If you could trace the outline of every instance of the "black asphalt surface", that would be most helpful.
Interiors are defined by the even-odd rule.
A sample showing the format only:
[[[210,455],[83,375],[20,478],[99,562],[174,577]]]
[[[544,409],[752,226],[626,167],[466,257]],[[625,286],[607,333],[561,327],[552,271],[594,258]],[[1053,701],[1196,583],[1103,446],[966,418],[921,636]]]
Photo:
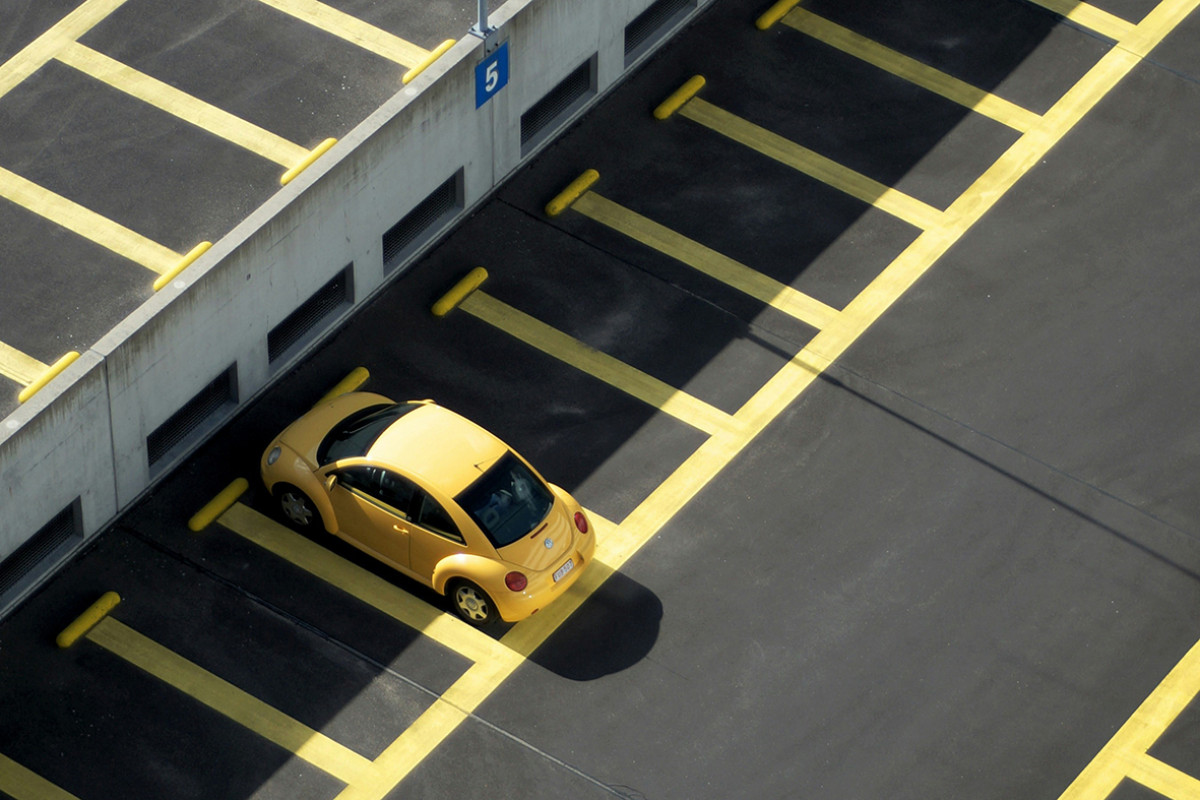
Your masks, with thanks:
[[[1083,119],[830,368],[649,541],[387,796],[395,798],[1058,798],[1200,637],[1200,507],[1192,489],[1200,455],[1195,363],[1196,142],[1200,134],[1200,16],[1194,13]],[[233,422],[0,626],[0,752],[79,797],[334,798],[342,784],[86,640],[62,652],[53,637],[106,589],[123,594],[114,617],[366,757],[374,758],[469,667],[466,659],[217,526],[193,535],[186,519],[238,475],[253,479],[244,503],[268,512],[255,465],[269,438],[357,365],[372,372],[367,388],[397,397],[431,397],[491,428],[594,511],[620,523],[702,444],[706,435],[458,310],[438,321],[427,308],[473,266],[487,266],[486,293],[727,412],[737,411],[816,331],[572,211],[550,221],[541,207],[586,167],[600,171],[596,192],[841,309],[917,236],[908,225],[679,117],[659,123],[648,112],[692,73],[708,77],[704,98],[938,207],[946,207],[1017,135],[781,26],[756,31],[757,2],[721,0],[304,363]],[[806,2],[803,7],[1040,113],[1079,80],[1112,44],[1027,3],[926,1],[903,4]],[[1191,703],[1149,751],[1174,769],[1200,778],[1197,704]],[[443,608],[443,600],[324,538],[332,552]],[[1134,22],[1154,4],[1098,4]],[[1127,779],[1111,798],[1157,796]]]

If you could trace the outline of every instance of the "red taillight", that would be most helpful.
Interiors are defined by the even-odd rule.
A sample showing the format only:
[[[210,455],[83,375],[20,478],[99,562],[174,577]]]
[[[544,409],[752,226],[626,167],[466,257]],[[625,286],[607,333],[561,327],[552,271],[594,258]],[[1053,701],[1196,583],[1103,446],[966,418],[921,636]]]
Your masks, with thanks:
[[[527,585],[527,579],[525,575],[516,571],[506,573],[505,580],[505,584],[511,591],[518,592],[523,591]]]
[[[574,516],[574,522],[578,530],[582,533],[586,534],[589,530],[588,522],[585,516],[582,512],[576,512]]]

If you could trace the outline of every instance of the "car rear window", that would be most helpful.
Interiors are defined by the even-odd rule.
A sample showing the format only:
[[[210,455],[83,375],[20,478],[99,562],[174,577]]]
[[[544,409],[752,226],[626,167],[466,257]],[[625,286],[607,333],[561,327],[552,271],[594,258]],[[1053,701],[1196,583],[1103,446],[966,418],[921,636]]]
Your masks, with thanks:
[[[378,437],[395,421],[419,405],[414,403],[372,405],[360,410],[337,423],[322,441],[317,450],[318,463],[323,466],[341,459],[364,456]]]
[[[481,477],[457,496],[456,501],[476,522],[495,547],[499,548],[514,542],[533,530],[543,521],[553,505],[554,498],[549,488],[516,456],[509,452],[503,456]]]

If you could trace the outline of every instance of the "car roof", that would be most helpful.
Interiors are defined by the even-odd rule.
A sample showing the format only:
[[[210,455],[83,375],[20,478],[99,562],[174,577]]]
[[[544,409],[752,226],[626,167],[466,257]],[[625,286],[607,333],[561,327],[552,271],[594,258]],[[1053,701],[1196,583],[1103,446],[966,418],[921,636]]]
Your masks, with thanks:
[[[401,417],[381,434],[368,451],[367,458],[378,463],[390,465],[413,475],[450,496],[455,496],[478,478],[509,449],[505,443],[478,425],[443,407],[430,403],[419,407]]]

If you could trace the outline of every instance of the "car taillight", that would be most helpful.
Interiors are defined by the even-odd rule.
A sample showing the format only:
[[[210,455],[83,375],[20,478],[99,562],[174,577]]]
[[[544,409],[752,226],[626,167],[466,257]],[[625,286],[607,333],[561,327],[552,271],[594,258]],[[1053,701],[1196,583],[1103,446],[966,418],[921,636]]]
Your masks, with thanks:
[[[588,522],[585,516],[582,512],[576,512],[574,516],[574,521],[577,528],[580,532],[586,534],[589,530]]]
[[[527,585],[527,579],[525,575],[516,571],[506,573],[505,580],[505,584],[511,591],[518,592],[523,591]]]

